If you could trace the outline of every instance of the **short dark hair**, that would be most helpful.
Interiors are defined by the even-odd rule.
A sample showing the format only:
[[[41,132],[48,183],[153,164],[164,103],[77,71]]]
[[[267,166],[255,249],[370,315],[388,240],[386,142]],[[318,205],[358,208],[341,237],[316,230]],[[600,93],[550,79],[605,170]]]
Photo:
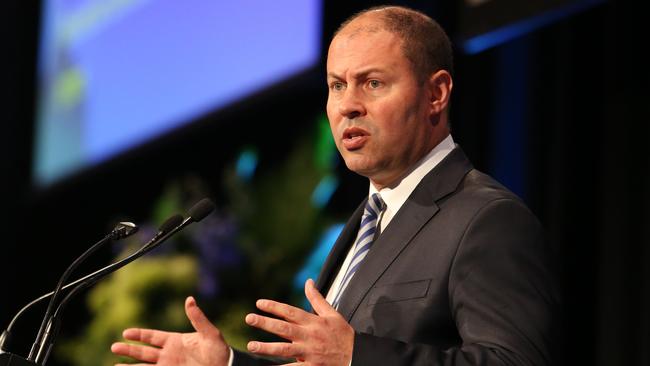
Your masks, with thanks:
[[[362,11],[355,14],[342,23],[333,36],[335,36],[354,20],[368,13],[375,12],[381,21],[381,28],[398,36],[402,39],[402,50],[405,56],[411,63],[418,79],[422,82],[428,79],[431,74],[443,68],[453,75],[453,58],[451,42],[442,27],[434,20],[425,14],[410,8],[399,6],[377,6]]]

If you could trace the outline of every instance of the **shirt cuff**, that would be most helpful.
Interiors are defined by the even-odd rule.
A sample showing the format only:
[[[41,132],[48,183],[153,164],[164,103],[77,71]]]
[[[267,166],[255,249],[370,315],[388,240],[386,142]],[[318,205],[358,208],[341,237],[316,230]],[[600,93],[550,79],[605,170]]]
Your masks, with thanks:
[[[228,366],[232,366],[233,365],[234,357],[234,353],[232,347],[229,347],[229,351],[230,351],[229,355]]]

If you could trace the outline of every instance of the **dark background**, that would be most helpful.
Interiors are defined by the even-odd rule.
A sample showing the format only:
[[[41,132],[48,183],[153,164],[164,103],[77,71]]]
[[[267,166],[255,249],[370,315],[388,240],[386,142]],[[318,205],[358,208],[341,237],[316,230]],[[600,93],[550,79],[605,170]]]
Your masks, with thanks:
[[[525,199],[547,228],[549,239],[562,256],[565,303],[566,365],[650,365],[650,229],[650,165],[649,130],[646,109],[650,98],[647,47],[644,13],[622,2],[609,1],[598,4],[478,54],[465,54],[456,43],[456,73],[452,112],[453,134],[477,167],[493,175]],[[305,120],[324,110],[326,95],[323,66],[225,111],[206,116],[192,125],[44,191],[35,190],[30,183],[31,147],[34,117],[36,53],[39,7],[32,2],[15,0],[0,4],[2,79],[2,104],[0,108],[1,203],[0,238],[0,325],[3,329],[19,307],[52,287],[69,262],[106,231],[108,221],[125,214],[134,221],[143,220],[167,180],[190,173],[198,174],[209,182],[219,182],[219,167],[230,161],[245,142],[260,145],[260,155],[281,159],[290,139],[306,131]],[[462,10],[454,2],[398,1],[435,16],[456,41]],[[367,189],[365,181],[341,169],[343,185],[333,198],[333,209],[343,212],[355,207]],[[326,48],[332,32],[345,17],[376,2],[359,1],[350,6],[326,2],[323,43]],[[40,309],[22,321],[15,351],[20,353],[32,339],[41,313]],[[64,327],[85,321],[82,312],[69,312]]]

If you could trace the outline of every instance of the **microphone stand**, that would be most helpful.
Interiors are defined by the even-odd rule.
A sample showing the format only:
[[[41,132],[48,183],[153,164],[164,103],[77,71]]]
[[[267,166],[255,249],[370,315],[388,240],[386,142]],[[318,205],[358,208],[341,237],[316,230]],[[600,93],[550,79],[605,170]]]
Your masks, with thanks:
[[[158,235],[138,250],[124,259],[109,266],[103,268],[86,277],[70,291],[60,303],[54,313],[47,325],[46,330],[37,351],[35,361],[37,364],[44,365],[48,358],[60,325],[60,316],[69,301],[80,291],[94,284],[107,275],[114,272],[156,248],[190,223],[190,218],[183,220],[180,215],[175,215],[166,221],[161,227],[168,223],[176,223],[181,220],[181,223],[176,225],[170,230],[158,231],[163,235]]]
[[[189,217],[183,220],[182,216],[176,215],[169,218],[161,227],[160,231],[147,243],[134,253],[123,259],[64,286],[63,283],[73,269],[84,259],[100,246],[106,238],[93,246],[71,265],[61,278],[55,290],[34,300],[20,310],[12,320],[9,326],[0,337],[0,366],[25,366],[44,365],[48,358],[55,340],[55,336],[59,327],[61,313],[72,297],[83,289],[93,284],[108,274],[115,271],[159,246],[170,237],[190,224],[200,221],[214,210],[214,204],[208,199],[203,199],[196,204],[188,211]],[[47,311],[36,340],[27,359],[4,351],[3,346],[10,335],[12,326],[22,313],[33,305],[52,295],[48,309],[52,315],[48,317]],[[60,291],[75,286],[63,299],[52,313],[53,304]]]

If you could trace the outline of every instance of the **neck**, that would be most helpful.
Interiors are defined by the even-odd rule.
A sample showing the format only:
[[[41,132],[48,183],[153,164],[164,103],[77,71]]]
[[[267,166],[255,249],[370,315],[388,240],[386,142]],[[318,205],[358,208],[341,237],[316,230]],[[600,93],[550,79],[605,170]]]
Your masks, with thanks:
[[[420,152],[411,162],[405,170],[391,177],[369,177],[370,183],[379,191],[385,188],[394,188],[400,184],[403,179],[413,172],[422,162],[422,160],[446,138],[451,134],[447,131],[442,137],[435,140],[435,143],[430,144],[427,148]]]

